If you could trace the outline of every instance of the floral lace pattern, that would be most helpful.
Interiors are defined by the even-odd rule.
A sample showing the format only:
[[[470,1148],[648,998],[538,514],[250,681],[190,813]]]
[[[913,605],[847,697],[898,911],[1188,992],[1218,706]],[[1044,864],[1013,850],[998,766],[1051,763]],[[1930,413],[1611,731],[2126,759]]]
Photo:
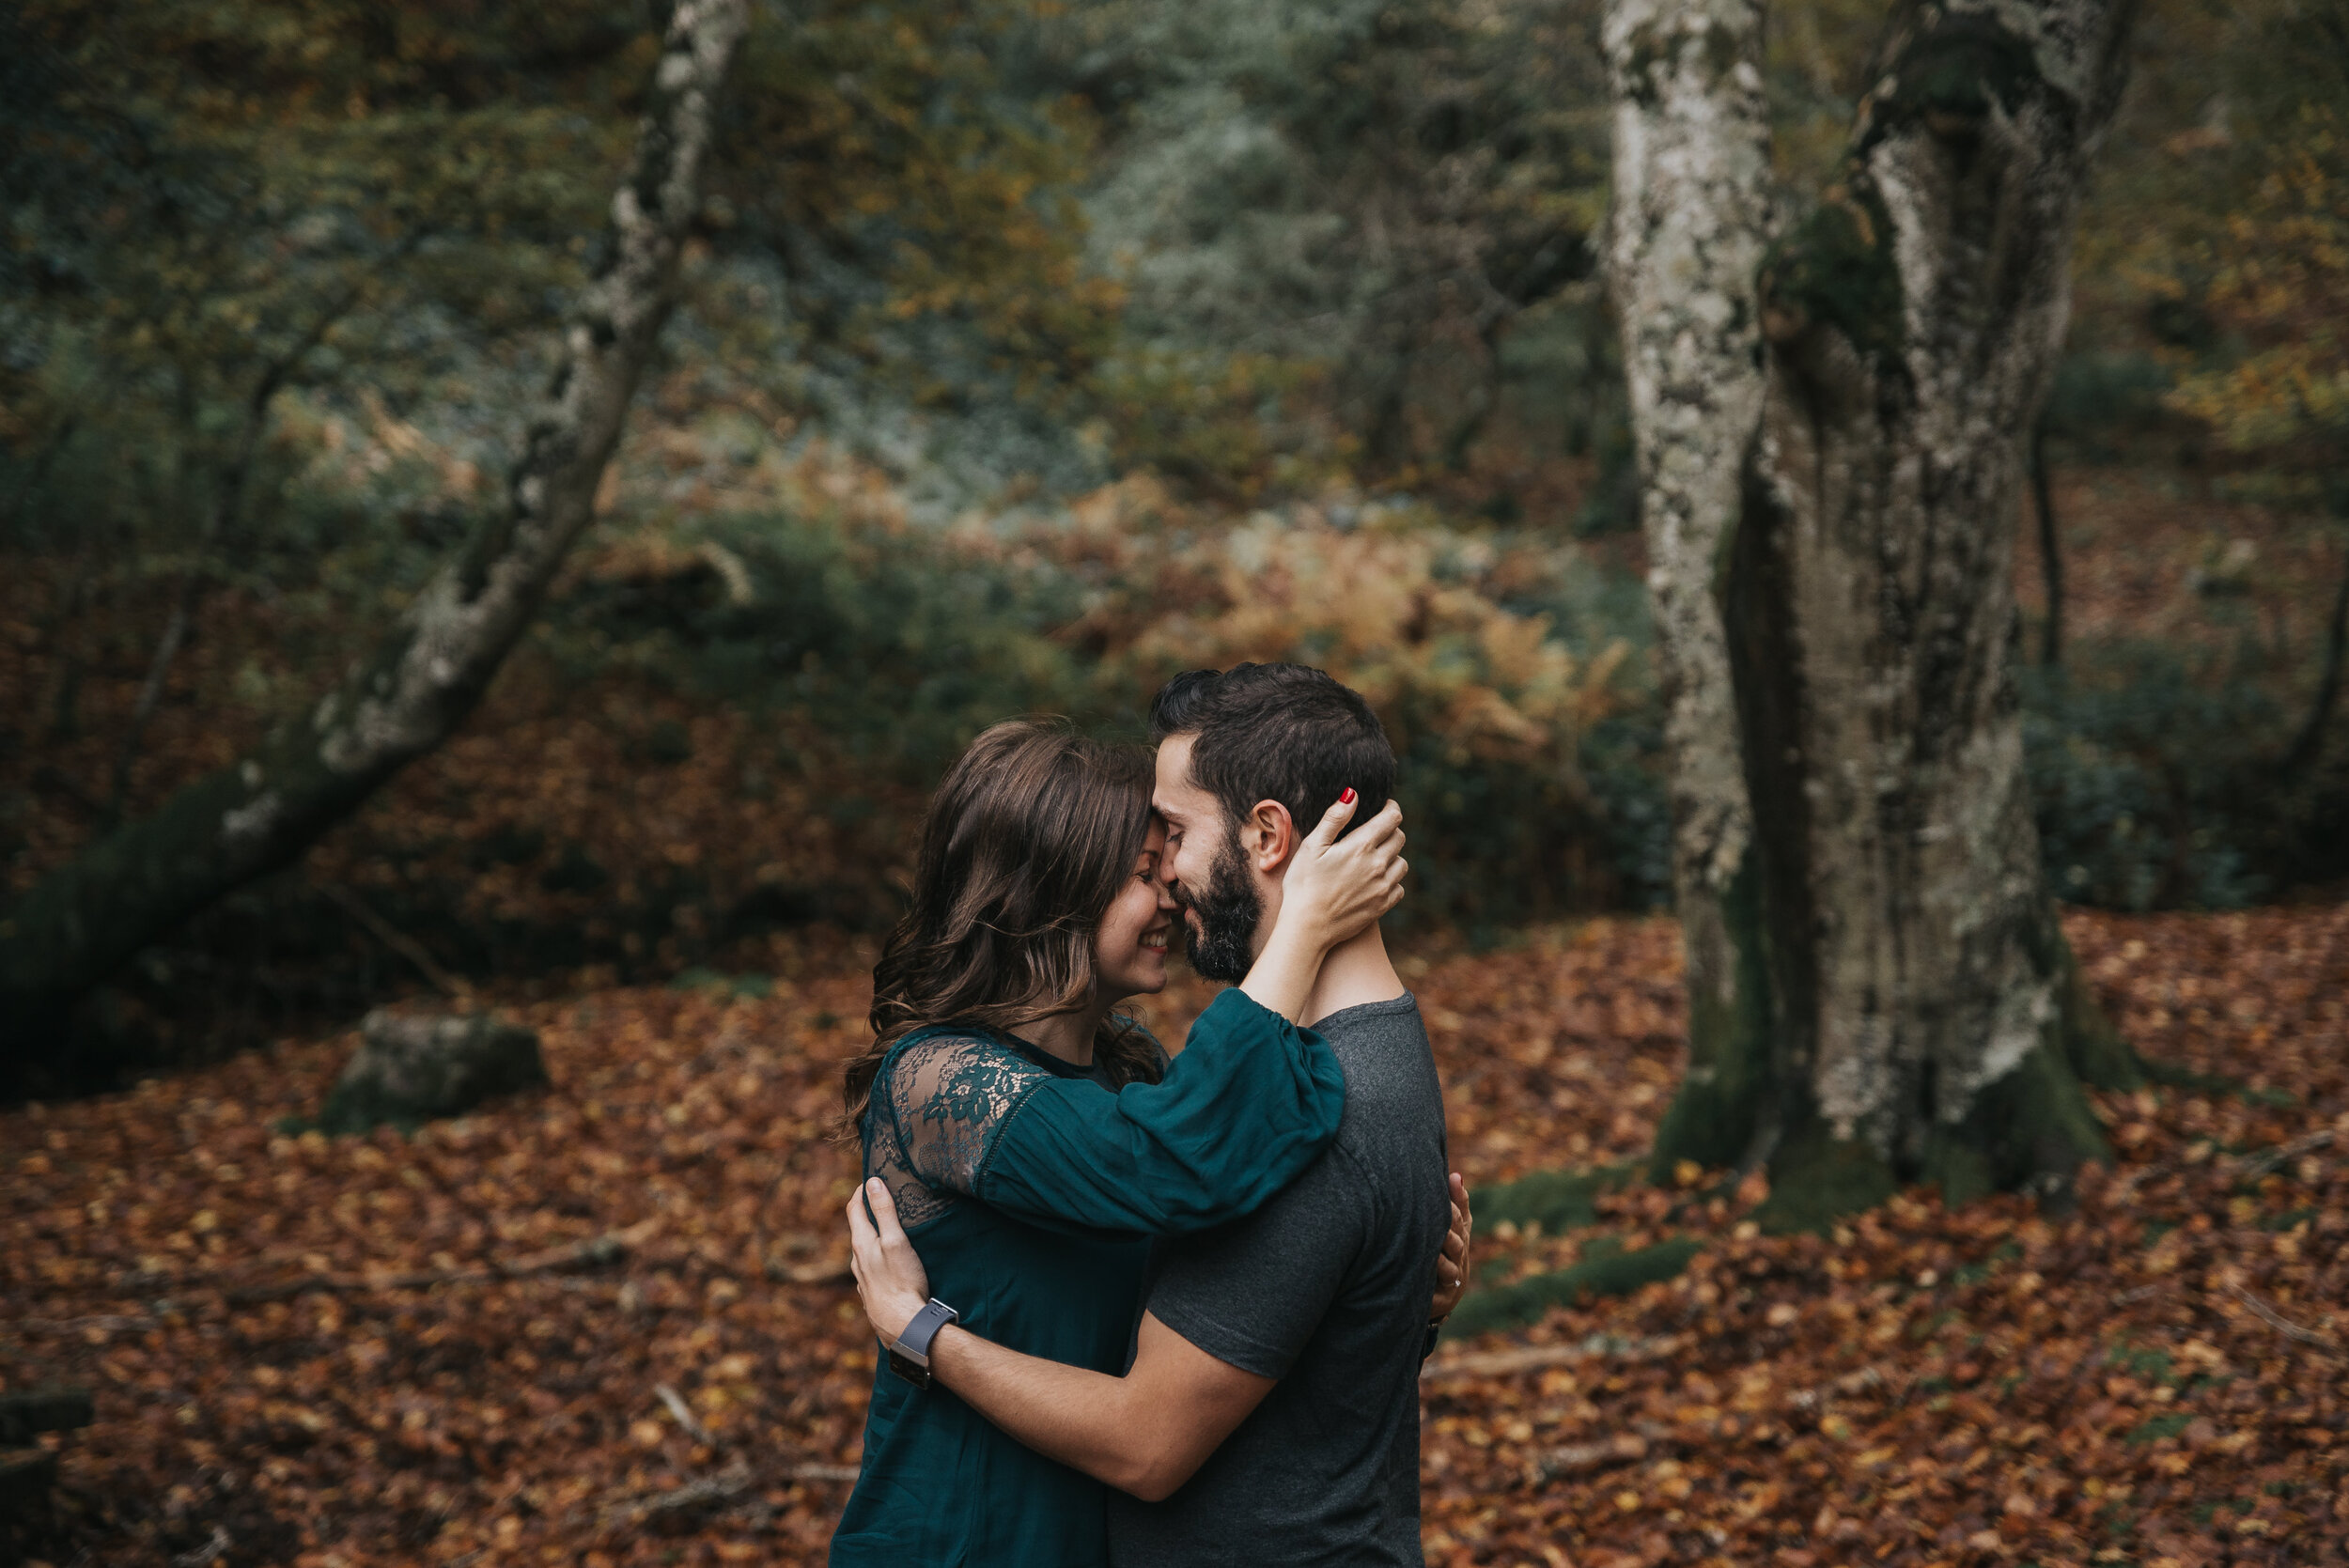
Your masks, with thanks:
[[[911,1230],[944,1213],[962,1197],[974,1194],[977,1178],[1001,1127],[1027,1094],[1054,1076],[1005,1044],[982,1036],[945,1032],[917,1038],[893,1051],[876,1079],[866,1121],[865,1173],[887,1181],[903,1225]]]
[[[893,1050],[875,1079],[865,1121],[864,1174],[887,1181],[903,1226],[910,1230],[947,1212],[963,1197],[975,1196],[976,1183],[1001,1130],[1019,1105],[1039,1085],[1054,1078],[1075,1076],[1073,1068],[1055,1071],[1026,1055],[1019,1044],[990,1036],[950,1030],[910,1038]],[[1134,1028],[1154,1060],[1148,1081],[1162,1078],[1169,1063],[1164,1049],[1138,1025]],[[1107,1091],[1115,1080],[1097,1073],[1088,1076]]]

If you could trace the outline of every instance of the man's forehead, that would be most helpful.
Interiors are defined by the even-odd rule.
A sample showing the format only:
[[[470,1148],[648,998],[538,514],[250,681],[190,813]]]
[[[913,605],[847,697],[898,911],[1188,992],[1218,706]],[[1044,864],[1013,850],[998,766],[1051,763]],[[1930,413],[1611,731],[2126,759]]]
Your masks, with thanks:
[[[1157,753],[1153,805],[1161,815],[1177,819],[1197,815],[1213,807],[1212,798],[1193,784],[1190,777],[1189,764],[1193,739],[1190,735],[1174,735],[1160,742]]]

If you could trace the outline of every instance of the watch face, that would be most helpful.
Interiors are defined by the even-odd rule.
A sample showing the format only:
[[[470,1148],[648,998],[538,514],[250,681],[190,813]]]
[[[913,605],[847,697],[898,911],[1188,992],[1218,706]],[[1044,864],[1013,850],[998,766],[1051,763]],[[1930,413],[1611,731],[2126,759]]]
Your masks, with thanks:
[[[927,1388],[931,1381],[930,1370],[926,1362],[913,1359],[893,1347],[888,1351],[888,1363],[891,1371],[903,1379],[918,1388]]]

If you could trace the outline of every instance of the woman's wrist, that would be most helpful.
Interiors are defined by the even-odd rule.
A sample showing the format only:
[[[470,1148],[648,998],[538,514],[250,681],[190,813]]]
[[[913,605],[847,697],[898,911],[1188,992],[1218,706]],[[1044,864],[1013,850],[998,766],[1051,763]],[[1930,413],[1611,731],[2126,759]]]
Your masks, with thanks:
[[[1284,927],[1277,925],[1238,987],[1259,1004],[1293,1022],[1297,1021],[1321,963],[1322,952],[1310,946],[1294,925]]]
[[[1338,939],[1333,921],[1309,899],[1294,901],[1285,899],[1266,948],[1268,955],[1274,942],[1286,942],[1293,954],[1316,961],[1336,945]]]
[[[905,1329],[926,1303],[926,1298],[891,1292],[884,1298],[874,1300],[869,1315],[878,1335],[884,1343],[894,1344],[902,1336]]]

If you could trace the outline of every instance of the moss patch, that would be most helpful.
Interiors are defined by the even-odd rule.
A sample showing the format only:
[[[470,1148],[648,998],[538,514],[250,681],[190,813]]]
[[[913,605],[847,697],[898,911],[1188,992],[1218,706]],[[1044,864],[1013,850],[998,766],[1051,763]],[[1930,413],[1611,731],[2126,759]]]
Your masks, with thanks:
[[[1855,169],[1844,181],[1830,188],[1812,214],[1771,247],[1762,265],[1758,288],[1766,323],[1780,323],[1770,335],[1785,338],[1815,324],[1834,328],[1862,355],[1886,365],[1896,364],[1905,339],[1904,291],[1892,249],[1893,228],[1889,211],[1864,175]]]
[[[1631,1293],[1643,1285],[1677,1277],[1702,1249],[1699,1241],[1682,1236],[1632,1251],[1618,1251],[1585,1259],[1567,1268],[1535,1276],[1508,1285],[1471,1291],[1455,1310],[1444,1331],[1445,1339],[1460,1339],[1501,1328],[1523,1326],[1539,1320],[1551,1307]]]
[[[1478,1189],[1471,1194],[1471,1207],[1480,1232],[1505,1221],[1522,1227],[1537,1224],[1550,1235],[1595,1225],[1598,1218],[1595,1203],[1598,1197],[1629,1185],[1637,1173],[1637,1166],[1626,1164],[1582,1171],[1536,1172],[1511,1183]]]
[[[1949,9],[1910,45],[1895,67],[1896,90],[1886,106],[1896,119],[1902,113],[1979,119],[1997,107],[2013,114],[2046,85],[2031,43],[2001,24],[1988,12]]]
[[[2084,1089],[2053,1038],[2032,1050],[2016,1069],[1978,1094],[1962,1123],[1935,1128],[1925,1152],[1921,1176],[1939,1186],[1945,1201],[1955,1206],[1995,1191],[2024,1188],[2061,1203],[2069,1192],[2071,1175],[2082,1161],[2110,1159],[2109,1145]]]
[[[1863,1141],[1833,1140],[1824,1124],[1812,1122],[1782,1141],[1770,1166],[1771,1195],[1753,1214],[1756,1221],[1766,1233],[1826,1232],[1836,1219],[1873,1207],[1890,1198],[1899,1186],[1889,1164]]]
[[[2134,1090],[2147,1081],[2147,1066],[2119,1033],[2092,993],[2050,903],[2026,934],[2027,948],[2036,970],[2052,978],[2058,1003],[2061,1049],[2073,1073],[2088,1085],[2103,1090]]]
[[[1735,992],[1733,1003],[1725,1007],[1716,998],[1690,994],[1689,1068],[1659,1125],[1648,1169],[1653,1181],[1669,1181],[1677,1163],[1686,1158],[1709,1169],[1733,1166],[1747,1158],[1771,1074],[1769,1031],[1770,974],[1765,952],[1758,869],[1754,851],[1750,846],[1723,900],[1722,917],[1735,954]]]

